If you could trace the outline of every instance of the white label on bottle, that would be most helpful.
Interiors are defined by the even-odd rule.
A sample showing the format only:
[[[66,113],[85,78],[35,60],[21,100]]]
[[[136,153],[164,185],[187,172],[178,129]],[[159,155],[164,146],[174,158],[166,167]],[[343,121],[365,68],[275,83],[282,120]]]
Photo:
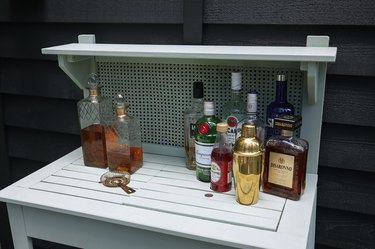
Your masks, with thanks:
[[[195,143],[195,147],[196,163],[201,167],[207,168],[211,168],[211,154],[213,149],[214,143],[201,143],[196,141]]]
[[[228,142],[229,142],[233,145],[241,132],[243,121],[243,120],[234,115],[230,115],[229,117],[228,115],[227,122],[228,126],[227,135]],[[240,120],[242,121],[239,121]]]
[[[211,182],[214,182],[215,183],[219,181],[221,177],[221,169],[219,165],[215,162],[212,162],[211,165]]]

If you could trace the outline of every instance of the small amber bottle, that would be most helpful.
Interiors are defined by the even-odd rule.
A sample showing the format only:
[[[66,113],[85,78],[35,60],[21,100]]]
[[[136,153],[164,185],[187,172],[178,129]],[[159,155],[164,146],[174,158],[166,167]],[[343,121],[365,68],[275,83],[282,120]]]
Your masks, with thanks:
[[[125,101],[123,94],[118,94],[115,100],[116,103],[115,108],[115,117],[107,121],[106,120],[105,131],[108,165],[110,172],[127,172],[132,174],[143,166],[143,157],[141,137],[141,128],[139,118],[128,115],[128,108],[129,106]]]
[[[272,137],[267,141],[265,152],[265,156],[263,178],[263,192],[272,194],[294,200],[299,200],[305,188],[306,170],[308,147],[308,141],[293,136],[293,132],[302,125],[302,120],[301,116],[280,115],[274,119],[274,127],[282,129],[281,131],[281,135]]]

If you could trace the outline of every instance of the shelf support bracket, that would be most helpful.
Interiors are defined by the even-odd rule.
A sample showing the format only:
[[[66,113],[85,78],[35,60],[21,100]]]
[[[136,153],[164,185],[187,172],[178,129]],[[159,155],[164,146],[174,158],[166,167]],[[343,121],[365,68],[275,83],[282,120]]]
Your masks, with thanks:
[[[300,70],[308,72],[307,73],[306,81],[307,85],[307,96],[308,104],[312,105],[317,103],[318,93],[317,95],[317,90],[321,63],[315,62],[301,62]],[[309,47],[328,47],[329,45],[329,37],[327,36],[308,36],[306,46]]]
[[[73,81],[80,89],[84,90],[84,97],[88,96],[88,93],[85,87],[87,80],[88,74],[97,72],[96,68],[95,57],[93,56],[87,56],[65,55],[58,55],[58,62],[59,66]],[[78,35],[78,43],[95,43],[95,35]]]

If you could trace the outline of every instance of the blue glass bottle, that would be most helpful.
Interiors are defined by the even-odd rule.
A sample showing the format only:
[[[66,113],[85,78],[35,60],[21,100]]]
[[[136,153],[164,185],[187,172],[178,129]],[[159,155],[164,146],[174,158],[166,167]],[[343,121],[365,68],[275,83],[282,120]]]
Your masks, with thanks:
[[[274,102],[270,103],[267,107],[267,139],[273,136],[277,136],[281,134],[281,129],[275,128],[273,128],[274,118],[275,118],[277,114],[281,114],[294,115],[294,106],[291,104],[287,102],[287,83],[286,76],[284,75],[277,75],[276,86],[276,98]]]

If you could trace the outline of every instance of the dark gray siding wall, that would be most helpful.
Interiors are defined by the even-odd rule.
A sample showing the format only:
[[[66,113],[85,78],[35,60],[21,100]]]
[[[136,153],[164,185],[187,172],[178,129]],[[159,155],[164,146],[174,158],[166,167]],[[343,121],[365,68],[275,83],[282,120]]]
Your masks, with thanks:
[[[328,35],[331,39],[330,45],[338,47],[337,62],[328,66],[328,70],[322,134],[319,172],[316,247],[330,249],[375,248],[375,128],[375,5],[372,0],[309,1],[237,0],[233,1],[203,0],[151,0],[133,1],[129,0],[83,1],[66,0],[46,1],[18,1],[2,0],[0,4],[0,146],[1,188],[80,146],[76,102],[82,97],[82,93],[58,67],[55,57],[41,55],[40,48],[76,41],[79,34],[88,33],[96,34],[97,43],[192,44],[239,45],[305,45],[306,35]],[[1,222],[0,235],[3,248],[11,248],[8,224]],[[35,241],[40,248],[67,248],[61,246]],[[2,204],[0,220],[6,221],[6,210]]]

